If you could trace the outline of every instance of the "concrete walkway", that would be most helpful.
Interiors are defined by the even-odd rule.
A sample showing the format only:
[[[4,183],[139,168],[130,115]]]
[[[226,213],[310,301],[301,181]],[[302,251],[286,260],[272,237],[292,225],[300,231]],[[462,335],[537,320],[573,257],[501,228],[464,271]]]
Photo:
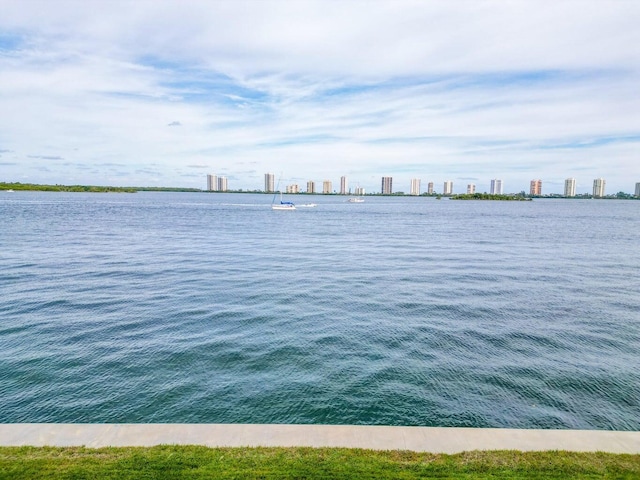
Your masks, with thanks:
[[[590,452],[599,451],[615,453],[640,453],[640,432],[595,431],[589,430],[535,430],[425,427],[299,425],[219,424],[0,424],[0,446],[84,446],[91,447],[120,446],[150,446],[162,444],[194,444],[216,447],[263,446],[347,447],[382,450],[408,450],[441,453],[454,453],[473,450],[512,450],[531,451],[560,450]]]

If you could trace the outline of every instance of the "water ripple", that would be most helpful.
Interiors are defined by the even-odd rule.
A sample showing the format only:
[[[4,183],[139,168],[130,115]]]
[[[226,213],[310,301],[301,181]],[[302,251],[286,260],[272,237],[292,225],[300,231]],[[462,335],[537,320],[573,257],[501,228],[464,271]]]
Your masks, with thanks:
[[[640,226],[637,202],[536,201],[523,205],[402,198],[371,198],[357,208],[331,197],[318,197],[316,209],[275,216],[262,196],[143,193],[127,196],[17,192],[10,200],[0,198],[0,215],[7,220],[0,235],[0,422],[210,422],[376,424],[530,428],[640,429],[640,378],[637,355],[640,348],[639,252],[635,234]],[[544,225],[544,233],[533,233],[530,225]]]

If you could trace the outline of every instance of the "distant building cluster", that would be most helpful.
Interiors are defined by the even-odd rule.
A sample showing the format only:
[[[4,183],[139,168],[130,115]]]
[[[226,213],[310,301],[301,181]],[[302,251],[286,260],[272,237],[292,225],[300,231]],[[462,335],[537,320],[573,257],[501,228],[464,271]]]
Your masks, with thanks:
[[[354,191],[355,195],[360,196],[366,195],[365,194],[365,188],[358,186],[357,186]]]
[[[228,177],[208,174],[207,179],[207,190],[223,192],[228,191]],[[604,178],[593,179],[592,198],[604,198],[606,194],[606,182]],[[564,183],[563,197],[576,197],[576,178],[567,178]],[[264,192],[272,193],[279,189],[275,183],[275,175],[267,172],[264,176]],[[381,194],[386,195],[393,195],[393,177],[384,175],[381,179]],[[534,179],[530,181],[529,196],[542,196],[542,179]],[[504,190],[502,179],[491,179],[489,186],[490,194],[502,195]],[[415,178],[410,180],[409,195],[416,196],[423,194],[421,188],[421,179]],[[348,180],[346,176],[340,176],[339,195],[351,195],[352,192],[348,185]],[[333,188],[332,180],[322,180],[322,194],[333,194],[337,193]],[[448,180],[443,183],[442,195],[453,195],[453,181]],[[315,181],[309,179],[306,183],[306,193],[313,194],[319,193]],[[283,190],[287,193],[303,193],[299,184],[295,183],[286,186]],[[427,182],[426,195],[435,195],[434,182]],[[466,190],[466,194],[475,194],[477,190],[475,183],[468,183]],[[361,196],[365,195],[365,189],[358,185],[354,189],[353,195]],[[640,198],[640,181],[635,186],[634,196]]]
[[[498,179],[492,179],[490,185],[490,193],[493,194],[498,195],[502,195],[503,193],[503,184],[502,180]]]
[[[228,182],[227,177],[223,176],[218,176],[209,174],[207,177],[207,191],[215,191],[226,192],[228,189]]]

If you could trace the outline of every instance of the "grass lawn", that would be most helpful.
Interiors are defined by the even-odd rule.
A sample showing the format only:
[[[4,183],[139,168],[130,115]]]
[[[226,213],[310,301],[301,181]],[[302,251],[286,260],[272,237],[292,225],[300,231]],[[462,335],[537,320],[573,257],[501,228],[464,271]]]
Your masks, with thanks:
[[[519,452],[513,451],[473,452],[451,455],[394,451],[377,451],[337,448],[210,448],[198,446],[159,446],[148,448],[127,447],[91,449],[79,447],[66,448],[50,447],[0,447],[0,479],[153,479],[270,478],[348,479],[389,478],[398,479],[431,478],[477,479],[514,478],[564,479],[569,478],[613,478],[640,479],[640,455],[621,455],[601,453],[541,452]]]

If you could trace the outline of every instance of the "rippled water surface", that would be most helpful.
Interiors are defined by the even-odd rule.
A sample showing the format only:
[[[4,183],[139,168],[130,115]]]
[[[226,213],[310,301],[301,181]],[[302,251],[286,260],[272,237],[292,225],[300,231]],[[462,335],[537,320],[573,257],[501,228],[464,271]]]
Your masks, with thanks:
[[[0,193],[0,422],[171,422],[369,424],[532,428],[579,428],[640,430],[640,201],[588,200],[538,200],[531,202],[460,202],[422,198],[373,197],[360,204],[347,204],[342,197],[305,197],[298,201],[315,201],[319,207],[286,212],[271,211],[267,195],[186,193],[78,194],[31,192]]]

